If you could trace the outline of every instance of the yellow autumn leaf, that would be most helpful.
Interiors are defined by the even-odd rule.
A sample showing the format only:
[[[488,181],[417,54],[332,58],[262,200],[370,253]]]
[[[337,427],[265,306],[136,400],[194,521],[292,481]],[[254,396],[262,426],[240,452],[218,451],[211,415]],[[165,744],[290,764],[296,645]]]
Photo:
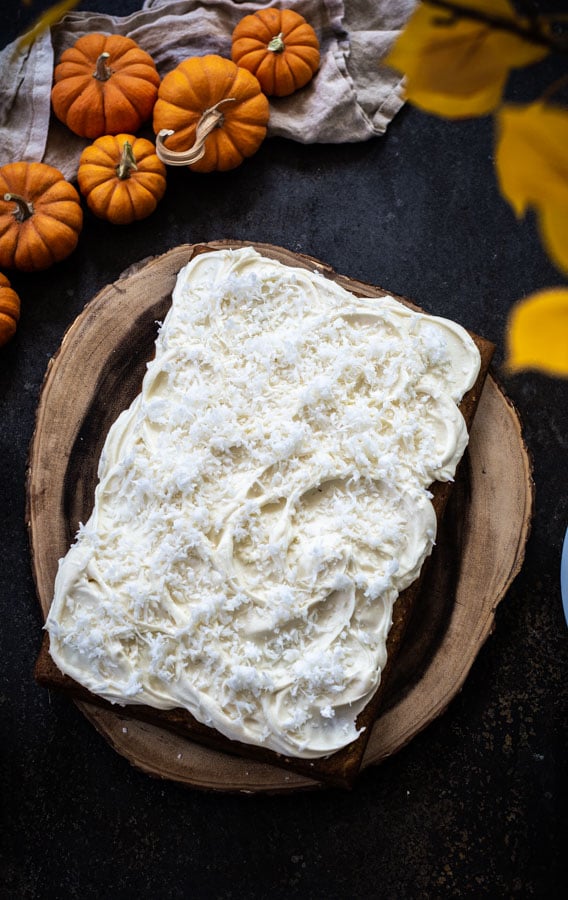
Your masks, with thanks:
[[[559,268],[568,271],[568,111],[539,101],[525,106],[505,105],[497,115],[496,168],[501,192],[513,208],[518,217],[522,217],[530,206],[536,210],[541,234],[548,253]]]
[[[505,366],[512,373],[527,369],[540,371],[548,375],[568,377],[568,288],[555,288],[538,292],[515,304],[510,313],[507,328],[507,354]]]
[[[510,69],[527,65],[546,57],[547,49],[530,43],[522,37],[498,28],[493,25],[450,12],[424,1],[416,9],[384,62],[406,75],[406,96],[409,101],[428,112],[450,118],[462,118],[490,114],[499,104]],[[508,0],[472,0],[459,5],[465,10],[470,9],[522,25],[524,20],[517,16]]]
[[[78,5],[79,0],[62,0],[62,2],[57,3],[47,9],[36,21],[30,30],[19,39],[17,45],[17,50],[22,50],[31,45],[36,39],[41,34],[55,24],[68,12]]]

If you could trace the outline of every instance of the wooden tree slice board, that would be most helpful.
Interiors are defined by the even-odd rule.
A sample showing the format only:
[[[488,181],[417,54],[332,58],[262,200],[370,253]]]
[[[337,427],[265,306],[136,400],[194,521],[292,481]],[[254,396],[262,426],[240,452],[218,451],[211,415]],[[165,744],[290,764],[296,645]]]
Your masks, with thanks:
[[[523,443],[518,415],[493,378],[488,376],[470,437],[466,462],[457,481],[440,533],[426,584],[400,654],[384,708],[373,729],[362,766],[375,765],[401,748],[443,711],[462,686],[481,646],[493,628],[495,610],[521,566],[532,514],[533,488],[529,455]],[[184,245],[130,270],[92,299],[68,330],[58,352],[50,362],[40,398],[27,475],[27,518],[37,594],[44,618],[49,610],[58,560],[65,555],[80,522],[85,522],[92,508],[99,456],[110,425],[139,391],[146,364],[153,354],[158,325],[168,311],[177,273],[203,245],[211,249],[245,246],[242,242],[220,241],[202,245]],[[268,765],[206,748],[159,727],[142,722],[120,712],[77,701],[78,707],[115,750],[146,773],[203,789],[248,792],[287,792],[322,787],[317,781]],[[254,243],[257,250],[286,264],[316,269],[359,296],[383,296],[386,291],[336,274],[324,264],[276,246]]]

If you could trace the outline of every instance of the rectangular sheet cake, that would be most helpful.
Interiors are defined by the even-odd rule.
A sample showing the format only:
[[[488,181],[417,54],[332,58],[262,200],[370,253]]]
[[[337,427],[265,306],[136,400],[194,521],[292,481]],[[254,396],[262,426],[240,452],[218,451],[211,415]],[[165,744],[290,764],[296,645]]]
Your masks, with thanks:
[[[220,748],[286,765],[314,777],[346,784],[355,776],[380,700],[387,660],[393,659],[418,591],[422,568],[434,545],[438,520],[468,439],[468,433],[490,355],[489,345],[450,321],[414,311],[391,297],[358,298],[319,273],[286,266],[247,248],[198,254],[179,274],[171,308],[163,324],[138,397],[111,427],[101,457],[94,509],[59,568],[47,623],[50,659],[43,653],[36,673],[40,681],[70,690],[75,696],[124,706],[132,713]]]

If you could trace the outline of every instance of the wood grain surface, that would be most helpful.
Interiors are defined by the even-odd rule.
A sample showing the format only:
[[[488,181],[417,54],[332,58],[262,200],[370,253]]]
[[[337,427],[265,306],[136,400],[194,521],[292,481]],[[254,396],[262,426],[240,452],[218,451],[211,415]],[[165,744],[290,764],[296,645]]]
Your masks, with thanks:
[[[477,654],[493,627],[495,610],[522,564],[532,514],[533,492],[530,461],[522,439],[518,415],[490,375],[482,394],[465,459],[437,539],[437,546],[380,713],[373,727],[363,760],[363,766],[376,764],[401,748],[443,711],[461,687]],[[38,406],[35,431],[30,450],[27,483],[27,519],[32,555],[32,568],[43,616],[49,611],[58,559],[65,555],[80,522],[85,522],[92,508],[100,452],[111,424],[139,391],[146,364],[153,354],[158,325],[168,311],[177,273],[203,245],[185,245],[127,271],[120,280],[104,288],[69,328],[58,352],[50,362]],[[307,776],[207,748],[167,730],[135,719],[124,713],[80,701],[77,706],[116,750],[143,771],[199,788],[245,792],[305,790],[322,786]],[[386,291],[336,274],[323,263],[270,245],[254,244],[256,249],[287,264],[314,268],[360,296],[383,296]],[[218,241],[206,245],[208,249],[243,246],[240,242]]]

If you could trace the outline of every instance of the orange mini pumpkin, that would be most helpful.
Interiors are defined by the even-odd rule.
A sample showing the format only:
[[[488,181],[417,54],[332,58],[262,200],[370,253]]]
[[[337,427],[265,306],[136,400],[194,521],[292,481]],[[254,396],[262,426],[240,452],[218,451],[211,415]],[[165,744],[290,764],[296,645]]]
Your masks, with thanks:
[[[157,95],[160,78],[152,58],[131,39],[120,35],[108,35],[93,33],[79,38],[74,46],[64,52],[55,70],[51,99],[55,115],[77,135],[88,138],[96,138],[103,135],[137,131],[141,124],[150,118]]]
[[[127,224],[147,217],[154,211],[166,188],[166,168],[158,158],[153,144],[148,140],[127,134],[120,134],[116,136],[102,136],[84,150],[81,156],[78,172],[79,188],[92,212],[97,216],[114,224]]]
[[[154,111],[154,129],[157,134],[156,151],[161,160],[170,165],[188,165],[196,172],[226,171],[234,168],[257,151],[265,136],[269,113],[269,104],[256,78],[249,72],[229,60],[216,55],[186,59],[163,79]]]
[[[289,95],[307,84],[318,69],[320,61],[319,42],[314,30],[301,15],[291,10],[268,8],[244,17],[235,28],[232,35],[232,58],[235,63],[251,71],[258,79],[264,92],[268,95],[280,97]]]
[[[0,266],[27,271],[42,270],[67,257],[76,247],[83,220],[83,215],[77,191],[56,168],[43,163],[14,162],[0,168]]]
[[[13,290],[7,277],[0,273],[0,346],[5,345],[15,334],[20,314],[20,300],[18,294]]]

